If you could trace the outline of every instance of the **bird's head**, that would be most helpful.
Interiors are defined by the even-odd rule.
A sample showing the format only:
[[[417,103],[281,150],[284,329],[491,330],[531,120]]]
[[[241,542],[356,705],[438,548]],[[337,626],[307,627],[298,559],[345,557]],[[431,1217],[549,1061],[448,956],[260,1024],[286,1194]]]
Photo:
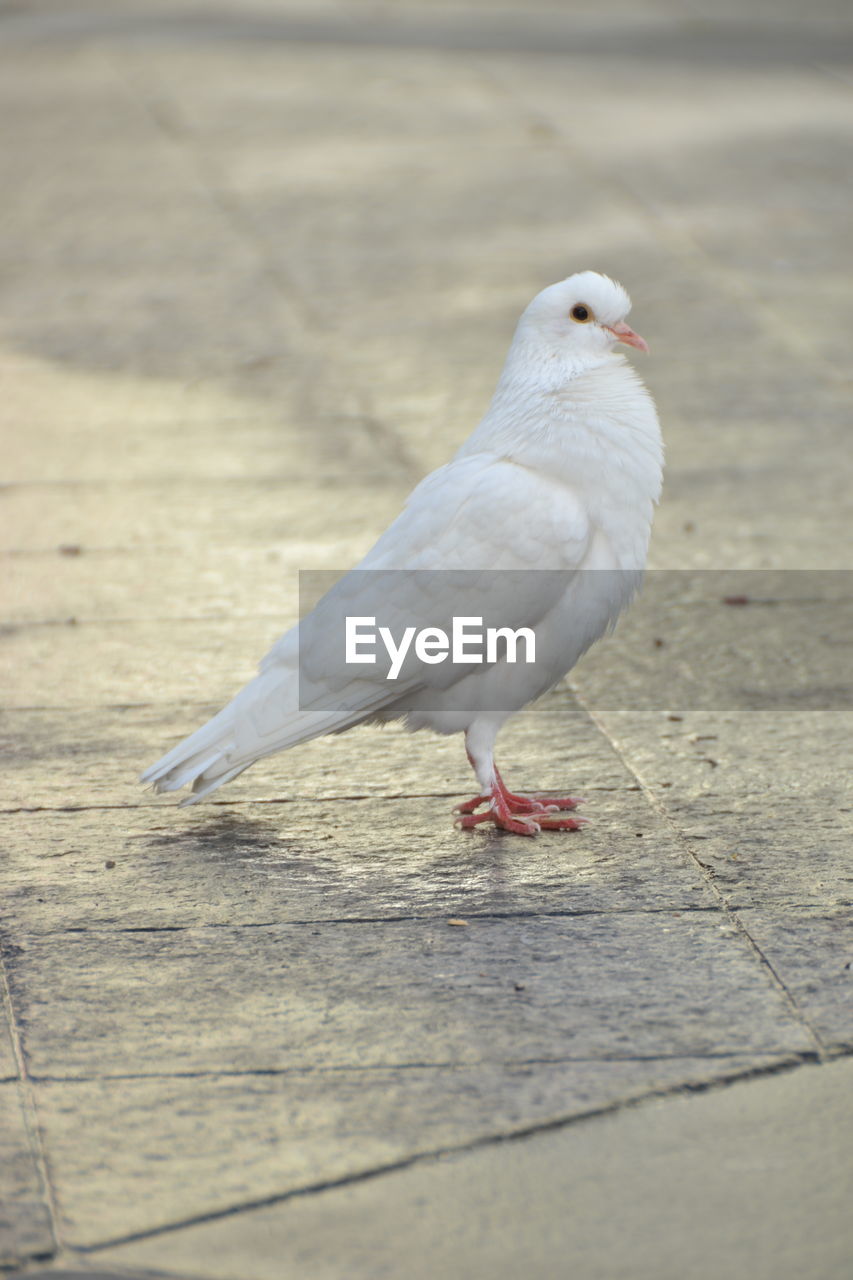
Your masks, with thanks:
[[[645,341],[627,325],[626,319],[631,307],[630,298],[622,286],[605,275],[585,270],[542,290],[528,306],[522,318],[523,327],[567,354],[575,355],[579,359],[599,357],[608,352],[618,343],[625,343],[647,353],[648,347]]]

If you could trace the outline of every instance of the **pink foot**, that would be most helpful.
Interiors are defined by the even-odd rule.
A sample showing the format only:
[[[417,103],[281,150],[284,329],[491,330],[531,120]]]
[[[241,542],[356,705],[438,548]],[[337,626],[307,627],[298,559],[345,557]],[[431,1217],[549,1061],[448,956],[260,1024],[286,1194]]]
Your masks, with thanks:
[[[496,828],[520,835],[534,836],[543,830],[580,830],[587,820],[568,817],[554,818],[550,816],[550,811],[532,816],[515,818],[510,811],[493,806],[481,813],[466,814],[457,818],[457,825],[462,829],[471,829],[484,822],[492,822]]]
[[[508,792],[499,773],[495,768],[495,783],[491,793],[479,795],[455,807],[454,812],[459,815],[457,825],[462,829],[472,829],[484,822],[491,822],[498,828],[515,834],[531,836],[542,830],[577,830],[586,823],[584,819],[554,816],[559,812],[576,808],[583,801],[570,797],[554,797],[542,795],[523,796]],[[484,803],[489,806],[482,814],[474,812]]]

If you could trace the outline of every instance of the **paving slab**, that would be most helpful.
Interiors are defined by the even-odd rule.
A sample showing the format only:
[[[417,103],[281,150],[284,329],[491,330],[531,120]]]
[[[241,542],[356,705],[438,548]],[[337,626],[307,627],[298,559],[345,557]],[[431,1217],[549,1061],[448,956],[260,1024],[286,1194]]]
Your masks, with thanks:
[[[22,936],[8,962],[9,984],[32,1076],[144,1074],[434,1063],[519,1062],[552,1058],[814,1051],[815,1041],[744,937],[719,913],[683,913],[677,917],[620,913],[570,918],[472,919],[467,926],[448,925],[447,919],[358,923],[314,921],[304,924],[73,933]]]
[[[718,910],[720,905],[702,872],[665,822],[650,813],[640,794],[616,792],[592,801],[596,821],[571,841],[552,831],[531,844],[454,830],[450,797],[390,800],[382,796],[234,806],[159,815],[146,808],[7,815],[0,826],[8,856],[4,918],[25,933],[99,929],[184,928],[199,924],[244,924],[315,920],[371,920],[479,915],[580,914],[606,912]]]
[[[204,1274],[216,1280],[242,1280],[248,1255],[260,1280],[277,1280],[282,1274],[332,1280],[344,1271],[351,1277],[466,1277],[485,1274],[506,1280],[525,1274],[538,1280],[566,1274],[609,1280],[631,1275],[639,1280],[713,1280],[721,1274],[765,1280],[794,1280],[805,1273],[819,1280],[838,1280],[848,1273],[853,1244],[850,1220],[853,1069],[848,1061],[738,1084],[699,1095],[653,1100],[638,1107],[518,1141],[430,1161],[402,1171],[109,1250],[101,1258],[116,1265],[163,1267],[179,1274]]]
[[[61,573],[68,546],[80,548],[80,553],[170,551],[176,561],[186,555],[194,539],[217,546],[224,540],[236,548],[261,541],[273,552],[290,539],[306,544],[309,558],[312,546],[329,542],[343,555],[342,538],[347,538],[347,547],[359,545],[351,540],[356,536],[367,537],[362,523],[369,503],[364,492],[330,483],[328,495],[322,487],[318,499],[302,489],[289,488],[290,474],[273,471],[271,475],[200,484],[172,478],[109,485],[100,482],[38,487],[10,485],[4,492],[6,544],[12,556],[44,554],[49,570]],[[398,514],[404,493],[384,495],[381,486],[373,497],[373,509],[384,513],[388,522]],[[123,564],[114,565],[112,576],[123,577]],[[361,534],[355,534],[360,512],[362,520]],[[328,512],[344,508],[332,521]],[[274,598],[280,588],[275,581]]]
[[[67,1245],[79,1249],[139,1233],[156,1233],[208,1214],[239,1212],[263,1199],[313,1193],[317,1188],[417,1159],[426,1153],[456,1150],[610,1107],[687,1084],[730,1079],[786,1061],[775,1054],[747,1053],[696,1058],[680,1057],[625,1061],[573,1061],[520,1065],[489,1063],[273,1073],[204,1074],[51,1081],[38,1086],[40,1115],[51,1136],[51,1172],[61,1235]],[[243,1262],[247,1269],[259,1265],[249,1249]]]
[[[639,599],[623,619],[611,644],[595,647],[570,674],[570,682],[596,711],[615,710],[623,713],[634,709],[809,710],[853,711],[853,698],[847,638],[853,618],[853,574],[844,571],[696,570],[659,570],[647,573]]]
[[[798,911],[746,910],[739,914],[752,938],[771,962],[775,971],[826,1049],[835,1052],[849,1052],[853,1046],[853,921],[849,907],[828,913],[805,909]]]
[[[814,905],[833,910],[849,906],[853,892],[849,856],[851,833],[850,749],[851,721],[848,710],[790,711],[780,717],[769,711],[719,712],[687,709],[678,712],[638,713],[603,710],[598,720],[634,767],[638,779],[679,830],[685,842],[712,877],[715,887],[733,910],[748,906],[780,909]]]

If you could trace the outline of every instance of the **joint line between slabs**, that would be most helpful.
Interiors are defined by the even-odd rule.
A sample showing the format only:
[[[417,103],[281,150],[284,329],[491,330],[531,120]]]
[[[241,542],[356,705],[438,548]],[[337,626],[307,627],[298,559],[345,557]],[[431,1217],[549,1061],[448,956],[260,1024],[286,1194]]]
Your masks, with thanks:
[[[211,800],[208,807],[226,808],[245,807],[255,805],[282,806],[294,804],[328,804],[372,801],[378,803],[385,803],[421,799],[449,800],[467,796],[467,791],[445,792],[380,794],[360,793],[340,795],[303,795],[291,797],[263,797],[228,800]],[[139,800],[133,803],[121,804],[47,805],[21,806],[0,810],[0,814],[55,812],[67,813],[97,811],[149,811],[153,813],[177,812],[181,805]],[[139,839],[146,838],[142,833],[130,838]]]
[[[14,1058],[18,1069],[18,1075],[14,1082],[19,1086],[18,1095],[22,1101],[22,1109],[29,1153],[35,1166],[40,1185],[42,1200],[47,1212],[49,1229],[52,1247],[48,1254],[39,1254],[38,1257],[53,1257],[59,1246],[59,1217],[56,1193],[51,1180],[46,1150],[39,1118],[34,1082],[29,1072],[15,1012],[5,961],[0,952],[0,1002],[7,1021]]]
[[[829,1049],[766,954],[751,934],[742,920],[737,909],[731,907],[720,890],[713,875],[697,854],[688,838],[682,831],[661,797],[645,784],[615,739],[610,736],[604,726],[576,692],[578,703],[583,705],[593,721],[609,741],[626,768],[639,784],[651,809],[664,821],[698,869],[703,879],[719,903],[720,909],[740,936],[745,939],[753,953],[770,976],[774,985],[785,1000],[791,1012],[815,1042],[819,1059],[824,1060],[831,1054]]]
[[[194,1080],[203,1081],[269,1079],[293,1077],[331,1077],[349,1074],[368,1076],[372,1074],[421,1071],[458,1073],[478,1071],[487,1068],[514,1071],[533,1067],[568,1066],[579,1064],[612,1065],[646,1063],[694,1062],[705,1063],[742,1059],[765,1059],[764,1064],[747,1066],[746,1071],[766,1070],[821,1061],[815,1051],[774,1051],[735,1050],[731,1051],[616,1056],[612,1055],[521,1059],[517,1060],[435,1061],[343,1065],[319,1067],[309,1065],[247,1069],[210,1069],[139,1072],[107,1072],[96,1075],[30,1075],[34,1085],[99,1084],[109,1082]],[[838,1059],[853,1056],[853,1048],[843,1048],[832,1056]],[[703,1088],[703,1082],[689,1082],[692,1088]],[[673,1088],[684,1088],[688,1085],[674,1085]]]
[[[228,1208],[195,1215],[185,1219],[86,1246],[87,1252],[96,1253],[105,1249],[168,1235],[187,1228],[225,1219],[299,1198],[353,1185],[407,1169],[445,1156],[472,1153],[501,1144],[520,1141],[630,1109],[635,1109],[650,1101],[724,1088],[733,1083],[779,1074],[809,1065],[817,1065],[813,1056],[798,1055],[767,1066],[736,1071],[711,1081],[681,1084],[652,1090],[574,1115],[560,1117],[502,1133],[483,1136],[464,1143],[447,1145],[416,1153],[392,1162],[355,1173],[241,1203]]]
[[[240,808],[263,805],[276,806],[311,804],[331,804],[361,802],[390,803],[420,799],[443,801],[469,797],[469,789],[450,792],[406,792],[390,794],[359,793],[332,795],[302,795],[290,797],[259,797],[229,800],[223,799],[208,801],[209,807],[228,808]],[[134,812],[145,810],[153,813],[178,812],[179,804],[172,805],[158,801],[144,801],[140,799],[132,803],[64,805],[58,804],[24,805],[0,809],[0,816],[27,813],[60,813],[122,811]],[[637,792],[643,790],[639,785],[600,787],[591,786],[584,789],[591,794],[617,794],[622,791]],[[145,837],[140,834],[130,838],[140,839]],[[552,790],[559,790],[559,785]]]
[[[20,932],[22,938],[44,938],[83,935],[165,934],[214,930],[290,929],[350,926],[411,924],[433,926],[447,925],[449,906],[446,911],[430,914],[391,915],[375,917],[328,917],[245,921],[235,924],[228,921],[202,921],[164,925],[111,926],[107,921],[88,925],[71,925],[54,929],[25,929]],[[470,923],[486,924],[516,921],[568,920],[587,918],[674,916],[680,917],[725,914],[719,906],[674,905],[663,907],[594,909],[466,913],[465,919]]]

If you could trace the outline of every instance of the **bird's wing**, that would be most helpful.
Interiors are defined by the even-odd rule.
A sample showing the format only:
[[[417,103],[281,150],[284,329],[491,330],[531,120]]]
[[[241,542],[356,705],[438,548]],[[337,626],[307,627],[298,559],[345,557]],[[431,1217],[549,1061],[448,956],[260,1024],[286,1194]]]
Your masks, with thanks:
[[[406,628],[438,627],[449,632],[454,617],[482,617],[485,625],[533,628],[565,598],[566,584],[583,567],[593,532],[581,500],[566,486],[508,461],[485,456],[465,456],[432,474],[415,490],[401,514],[357,568],[346,574],[302,621],[279,640],[261,664],[260,673],[217,716],[168,753],[142,776],[162,791],[193,783],[192,804],[263,756],[325,733],[338,732],[378,715],[417,689],[446,689],[473,672],[471,666],[447,661],[434,665],[424,664],[410,651],[395,680],[388,680],[389,662],[354,666],[345,662],[345,617],[373,617],[399,638]]]
[[[581,564],[590,538],[590,518],[578,495],[566,485],[542,473],[507,459],[485,454],[461,456],[428,475],[412,492],[401,515],[394,521],[360,563],[358,569],[454,569],[479,570],[548,568],[573,569]]]
[[[330,711],[337,702],[341,723],[352,724],[415,688],[446,688],[472,668],[447,661],[427,666],[416,657],[412,644],[395,680],[388,680],[390,660],[383,645],[376,644],[376,664],[354,666],[345,662],[345,618],[373,618],[375,630],[385,626],[398,644],[407,629],[439,628],[449,635],[454,617],[481,618],[483,627],[535,627],[564,593],[569,577],[582,567],[591,538],[590,519],[579,497],[563,484],[507,460],[484,455],[460,458],[428,476],[411,496],[404,510],[355,569],[345,575],[294,630],[283,637],[263,661],[263,672],[282,664],[299,669],[301,710]]]

